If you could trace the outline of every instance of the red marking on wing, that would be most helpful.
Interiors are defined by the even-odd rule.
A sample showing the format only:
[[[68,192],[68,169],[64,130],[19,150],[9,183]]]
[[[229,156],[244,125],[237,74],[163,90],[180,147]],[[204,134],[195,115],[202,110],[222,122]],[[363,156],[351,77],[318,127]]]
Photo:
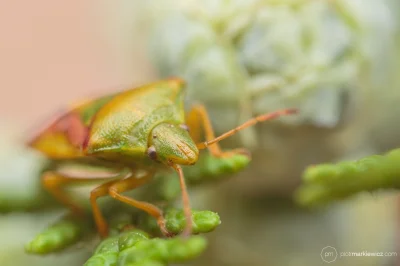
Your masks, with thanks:
[[[54,124],[52,129],[50,130],[53,130],[57,132],[65,132],[66,135],[69,141],[73,146],[78,147],[82,147],[88,135],[88,129],[83,123],[78,113],[72,112],[63,117],[58,123]]]
[[[50,126],[30,141],[29,140],[28,145],[33,145],[38,140],[43,137],[46,138],[46,135],[54,133],[61,133],[65,134],[66,138],[67,138],[71,145],[77,148],[82,148],[88,136],[89,132],[89,128],[83,123],[79,114],[75,112],[72,112],[65,114],[50,124]]]

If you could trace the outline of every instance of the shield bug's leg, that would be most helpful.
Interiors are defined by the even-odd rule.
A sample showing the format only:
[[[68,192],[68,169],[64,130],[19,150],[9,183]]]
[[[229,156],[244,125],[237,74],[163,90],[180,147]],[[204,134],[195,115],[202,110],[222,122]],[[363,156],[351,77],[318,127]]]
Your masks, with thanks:
[[[192,232],[193,223],[192,218],[192,213],[190,205],[190,201],[185,181],[183,172],[181,167],[177,165],[172,165],[173,168],[178,172],[182,197],[183,207],[186,221],[186,225],[184,230],[182,234],[184,235],[182,236],[190,236]]]
[[[166,236],[171,236],[171,235],[166,228],[165,223],[165,219],[162,210],[156,206],[147,202],[139,201],[129,197],[120,194],[126,191],[131,190],[140,186],[146,183],[153,175],[153,173],[147,173],[145,177],[138,178],[134,176],[119,181],[111,185],[108,190],[109,195],[116,199],[134,207],[143,210],[156,219],[162,233]]]
[[[90,198],[91,206],[93,210],[94,219],[98,228],[99,232],[103,237],[107,235],[108,231],[107,223],[105,221],[102,215],[99,207],[96,202],[96,198],[103,196],[108,195],[108,188],[120,179],[125,177],[129,174],[125,171],[122,172],[113,177],[101,178],[83,178],[71,177],[63,175],[57,172],[45,172],[42,177],[42,182],[44,186],[57,200],[71,209],[75,213],[79,215],[83,215],[84,211],[78,204],[74,202],[70,195],[65,192],[63,188],[69,186],[85,183],[86,184],[92,182],[98,182],[102,180],[112,180],[94,189],[91,193]]]
[[[70,178],[60,174],[56,172],[45,172],[42,176],[42,183],[49,193],[61,203],[65,205],[70,208],[72,212],[79,215],[83,215],[84,213],[83,209],[75,203],[67,193],[63,189],[63,187],[79,182],[81,179]]]
[[[119,181],[117,180],[113,180],[111,181],[103,184],[97,187],[91,191],[90,196],[90,201],[93,212],[93,217],[95,221],[97,228],[98,231],[101,236],[102,237],[106,237],[108,234],[108,225],[97,203],[97,198],[102,197],[108,195],[109,188],[115,183]]]
[[[204,130],[206,141],[197,144],[198,149],[203,149],[208,148],[211,153],[212,154],[217,157],[228,157],[238,153],[242,153],[249,154],[245,149],[238,149],[225,152],[221,150],[220,146],[217,143],[220,141],[233,135],[239,131],[256,124],[262,122],[279,117],[279,116],[293,114],[298,112],[294,109],[285,109],[261,115],[253,118],[247,121],[241,125],[217,137],[215,137],[211,122],[205,109],[203,105],[198,105],[193,107],[192,111],[189,114],[187,123],[189,127],[193,127],[195,131],[193,137],[198,137],[199,133],[199,127],[202,126]],[[198,138],[193,140],[198,141]],[[199,124],[200,121],[202,125]]]
[[[214,135],[211,124],[204,106],[200,105],[196,105],[192,107],[192,108],[186,115],[186,124],[189,130],[189,133],[192,139],[197,143],[197,142],[201,142],[202,138],[202,129],[203,127],[206,132],[205,127],[212,128],[208,130],[212,140],[214,137]]]
[[[186,123],[190,130],[190,134],[194,141],[198,142],[198,148],[201,149],[207,148],[213,156],[218,157],[228,157],[238,153],[242,153],[248,155],[248,152],[244,149],[237,149],[229,151],[223,151],[217,143],[213,145],[209,145],[205,146],[201,140],[202,129],[203,129],[206,140],[210,141],[215,139],[215,136],[213,128],[207,112],[203,105],[195,105],[192,109],[187,116]]]

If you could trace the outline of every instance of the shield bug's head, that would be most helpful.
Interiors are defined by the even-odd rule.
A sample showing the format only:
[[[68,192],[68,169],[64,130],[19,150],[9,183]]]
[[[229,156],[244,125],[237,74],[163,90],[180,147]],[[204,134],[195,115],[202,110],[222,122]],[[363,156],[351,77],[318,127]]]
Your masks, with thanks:
[[[192,165],[198,160],[199,150],[189,134],[188,129],[186,125],[178,125],[167,123],[163,123],[158,125],[153,129],[149,138],[149,143],[147,153],[148,156],[152,159],[168,165],[176,164],[181,165]]]

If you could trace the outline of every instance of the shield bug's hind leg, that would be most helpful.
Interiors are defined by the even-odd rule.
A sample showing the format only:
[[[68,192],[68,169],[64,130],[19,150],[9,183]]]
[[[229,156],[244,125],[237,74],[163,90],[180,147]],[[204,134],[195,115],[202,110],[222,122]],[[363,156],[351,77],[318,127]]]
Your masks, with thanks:
[[[92,190],[90,197],[90,201],[93,212],[94,219],[96,223],[99,232],[103,237],[107,236],[108,231],[108,227],[103,216],[102,215],[99,207],[96,202],[96,198],[103,196],[108,195],[108,188],[113,184],[117,182],[118,180],[127,176],[129,172],[123,171],[112,177],[103,178],[86,178],[70,177],[62,174],[55,171],[50,171],[44,173],[42,177],[42,182],[47,191],[53,195],[59,202],[65,205],[70,208],[72,212],[78,215],[84,215],[84,211],[72,198],[64,189],[66,187],[81,184],[86,184],[94,182],[98,183],[100,181],[108,180],[112,180]]]
[[[206,139],[206,142],[201,142],[197,144],[198,149],[203,149],[208,148],[212,155],[219,157],[228,157],[238,153],[249,154],[245,149],[237,149],[229,151],[222,151],[218,143],[220,141],[233,135],[239,131],[256,124],[262,122],[279,117],[283,115],[287,115],[297,113],[297,109],[285,109],[265,114],[252,118],[241,125],[215,138],[215,135],[211,123],[206,110],[203,105],[196,105],[190,112],[187,117],[187,123],[190,129],[191,130],[195,130],[192,136],[195,141],[199,141],[199,135],[200,137],[199,129],[202,125]]]
[[[166,228],[165,221],[162,210],[156,206],[147,202],[135,200],[135,199],[123,195],[120,193],[134,189],[146,183],[153,175],[153,173],[147,173],[144,177],[138,178],[134,176],[121,180],[109,186],[108,191],[109,195],[118,200],[139,209],[143,210],[156,219],[162,233],[166,236],[171,236],[171,235]]]
[[[49,193],[61,203],[65,205],[70,208],[72,212],[79,215],[83,215],[84,211],[78,204],[74,202],[71,198],[63,189],[63,187],[74,184],[75,183],[79,183],[80,179],[77,179],[68,177],[56,172],[50,171],[44,173],[41,180],[43,185]]]

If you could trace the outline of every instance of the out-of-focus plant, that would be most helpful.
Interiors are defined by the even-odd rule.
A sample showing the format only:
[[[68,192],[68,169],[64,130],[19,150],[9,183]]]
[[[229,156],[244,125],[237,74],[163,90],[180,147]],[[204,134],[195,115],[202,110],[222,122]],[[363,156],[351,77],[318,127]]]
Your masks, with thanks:
[[[203,252],[206,246],[206,239],[200,236],[192,236],[187,239],[180,237],[165,239],[157,237],[161,235],[159,230],[155,221],[147,218],[141,219],[139,223],[132,225],[132,221],[135,216],[130,216],[128,210],[111,212],[113,216],[111,236],[103,240],[97,247],[92,257],[84,265],[154,265],[144,263],[159,263],[157,265],[166,265],[173,262],[181,262],[195,258]],[[71,214],[61,218],[59,221],[49,227],[39,234],[29,243],[25,247],[26,251],[33,254],[45,254],[57,252],[83,239],[94,235],[94,230],[89,228],[92,224],[91,219],[82,219],[82,217],[75,217]],[[193,234],[206,233],[212,231],[221,223],[218,215],[210,211],[193,211]],[[166,227],[171,233],[178,234],[185,228],[185,217],[182,211],[171,209],[166,212]],[[132,230],[132,226],[138,226],[151,233],[153,237],[143,231],[136,229]]]
[[[229,183],[216,193],[209,192],[205,200],[212,204],[219,204],[222,215],[238,222],[224,232],[219,231],[213,242],[214,265],[239,265],[244,264],[265,265],[266,261],[271,264],[282,265],[300,264],[309,265],[310,255],[317,249],[311,245],[295,245],[292,256],[288,255],[288,246],[297,241],[299,228],[307,228],[305,239],[312,233],[315,237],[313,243],[327,242],[327,235],[318,231],[323,221],[314,218],[304,222],[302,214],[293,214],[293,210],[284,211],[285,203],[274,209],[264,203],[263,199],[274,204],[285,196],[289,197],[299,184],[301,173],[307,165],[330,161],[338,161],[356,154],[373,154],[397,145],[400,125],[393,122],[400,112],[398,101],[400,94],[398,43],[396,39],[396,14],[386,0],[213,0],[195,1],[171,0],[162,2],[168,7],[163,8],[159,1],[148,1],[150,8],[157,6],[153,15],[154,26],[151,30],[151,45],[150,54],[160,77],[173,75],[183,77],[188,81],[188,101],[206,103],[217,132],[221,133],[251,116],[285,107],[297,107],[300,112],[299,116],[286,118],[272,124],[267,123],[243,132],[240,141],[254,152],[252,167],[233,182]],[[221,259],[221,246],[232,255]],[[242,204],[232,208],[232,202],[239,202],[238,198],[247,200]],[[268,226],[272,216],[280,226]],[[287,220],[288,211],[295,222],[291,226]],[[251,236],[255,237],[248,237],[244,245],[243,235]],[[256,215],[254,210],[255,205],[260,206]],[[328,224],[322,232],[332,229]],[[238,145],[226,142],[221,145]],[[279,235],[273,242],[270,237]],[[309,252],[296,253],[300,249]],[[210,262],[202,261],[199,266]],[[264,232],[265,240],[260,235]]]
[[[356,161],[345,161],[334,164],[321,164],[313,166],[309,166],[305,171],[303,175],[303,185],[297,190],[295,198],[300,204],[308,206],[313,206],[326,204],[339,199],[343,199],[362,191],[374,191],[382,189],[400,189],[400,149],[395,149],[384,155],[374,155],[366,157]]]
[[[130,230],[104,240],[97,248],[93,256],[84,264],[85,266],[116,265],[121,265],[142,266],[149,265],[160,266],[167,265],[167,263],[182,262],[195,258],[206,248],[206,240],[200,236],[192,236],[188,239],[180,238],[167,239],[151,238],[144,232],[139,230]]]
[[[76,217],[71,214],[63,217],[58,221],[44,230],[44,231],[39,234],[30,242],[26,244],[25,249],[28,253],[37,254],[45,254],[61,250],[66,247],[77,242],[82,237],[83,233],[89,229],[90,219],[89,221],[78,217]]]
[[[48,164],[48,160],[43,156],[37,152],[28,149],[23,146],[21,139],[13,136],[11,132],[2,132],[0,140],[0,145],[2,148],[2,152],[0,152],[0,162],[1,166],[0,173],[0,212],[31,210],[37,208],[42,208],[45,206],[54,205],[49,196],[41,187],[39,176],[44,167]]]
[[[304,0],[244,0],[212,1],[192,1],[184,5],[179,1],[168,1],[182,4],[165,14],[158,14],[154,31],[152,37],[150,54],[161,76],[180,75],[188,80],[190,101],[200,101],[206,103],[211,110],[213,120],[218,122],[217,129],[221,132],[254,114],[258,114],[289,106],[296,107],[302,112],[297,116],[284,119],[289,124],[310,124],[320,127],[332,127],[337,126],[343,113],[348,110],[347,103],[359,100],[360,95],[371,88],[367,83],[386,74],[381,63],[395,46],[391,40],[394,30],[394,22],[385,1],[354,1],[342,0],[326,1]],[[247,130],[244,136],[247,144],[254,143],[254,131]],[[388,47],[375,51],[383,43]]]
[[[181,262],[193,259],[202,253],[206,247],[206,239],[201,236],[192,236],[188,238],[175,237],[168,239],[164,239],[156,237],[151,238],[147,233],[139,230],[130,230],[128,225],[128,231],[124,230],[121,232],[102,241],[91,258],[84,265],[167,265],[168,263]],[[218,215],[209,211],[194,211],[192,216],[193,218],[193,234],[210,232],[221,223]],[[166,216],[166,225],[168,230],[172,233],[178,234],[185,228],[185,218],[183,212],[172,209],[167,211]],[[151,232],[158,231],[158,235],[160,235],[158,228],[154,222],[145,219],[145,223],[141,225]]]

